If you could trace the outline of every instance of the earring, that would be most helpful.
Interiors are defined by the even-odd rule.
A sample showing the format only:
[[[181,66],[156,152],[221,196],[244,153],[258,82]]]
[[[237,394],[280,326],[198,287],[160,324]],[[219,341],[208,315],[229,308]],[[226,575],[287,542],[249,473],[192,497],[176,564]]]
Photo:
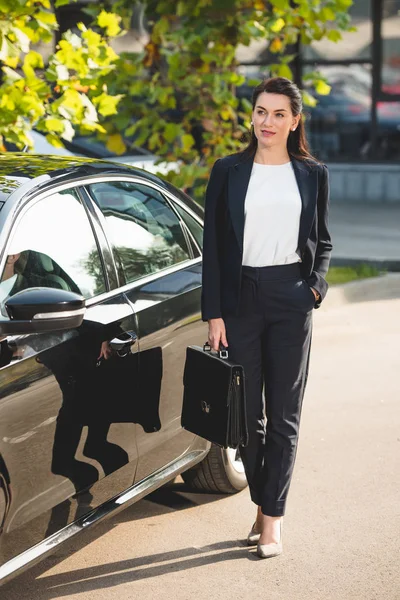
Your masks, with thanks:
[[[251,121],[250,125],[253,126],[253,121]]]
[[[295,131],[296,129],[296,127],[292,128],[292,131]]]

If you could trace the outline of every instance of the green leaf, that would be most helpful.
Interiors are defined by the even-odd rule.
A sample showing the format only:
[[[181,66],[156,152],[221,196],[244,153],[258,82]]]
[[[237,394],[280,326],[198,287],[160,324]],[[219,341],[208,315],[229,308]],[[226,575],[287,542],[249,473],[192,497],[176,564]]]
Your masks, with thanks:
[[[55,5],[56,8],[66,5],[70,4],[71,0],[62,0],[56,0]],[[72,0],[76,2],[78,0]]]
[[[177,5],[176,12],[177,16],[182,16],[186,14],[187,12],[187,7],[186,5],[187,3],[183,1],[179,1]]]
[[[188,134],[184,134],[181,139],[183,147],[184,152],[188,152],[193,146],[195,142],[195,141],[192,135]]]
[[[270,3],[275,7],[283,11],[287,9],[289,9],[289,0],[270,0]]]
[[[126,137],[130,137],[134,135],[136,133],[137,129],[137,123],[134,123],[127,128],[125,132]]]
[[[353,5],[353,0],[336,0],[337,9],[339,10],[341,9],[345,10],[349,8]]]
[[[242,98],[241,101],[242,106],[244,111],[248,112],[249,114],[252,110],[252,105],[250,101],[246,98]]]
[[[150,137],[148,141],[149,149],[153,151],[160,145],[160,141],[161,141],[159,133],[155,132],[150,136]]]
[[[163,135],[166,141],[170,143],[172,142],[176,139],[179,134],[181,130],[181,128],[179,124],[172,123],[168,123],[165,128]]]
[[[278,76],[283,77],[290,79],[294,78],[293,77],[293,74],[291,68],[286,64],[282,64],[278,66],[277,72]]]
[[[336,17],[336,13],[335,12],[332,8],[328,7],[324,7],[321,11],[321,17],[323,21],[335,21]]]
[[[342,36],[340,32],[336,30],[332,30],[330,31],[329,31],[327,36],[329,40],[336,43],[342,39]]]

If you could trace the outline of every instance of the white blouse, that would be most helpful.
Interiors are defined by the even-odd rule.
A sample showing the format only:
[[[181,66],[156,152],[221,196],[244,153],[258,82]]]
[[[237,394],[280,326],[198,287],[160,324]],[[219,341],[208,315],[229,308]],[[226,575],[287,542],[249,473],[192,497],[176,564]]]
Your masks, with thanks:
[[[298,242],[300,219],[302,206],[301,199],[292,163],[290,162],[280,165],[265,165],[254,162],[245,201],[245,212],[243,265],[256,267],[278,265],[299,262],[301,257],[296,253]]]

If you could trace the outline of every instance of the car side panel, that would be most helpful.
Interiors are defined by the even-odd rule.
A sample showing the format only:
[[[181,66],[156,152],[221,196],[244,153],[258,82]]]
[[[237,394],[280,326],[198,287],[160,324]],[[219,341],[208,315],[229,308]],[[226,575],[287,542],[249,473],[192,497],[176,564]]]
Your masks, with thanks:
[[[139,454],[139,461],[136,477],[137,482],[182,455],[194,441],[194,435],[182,429],[180,422],[183,396],[183,373],[187,346],[193,344],[202,345],[206,340],[207,330],[200,317],[200,298],[201,264],[196,264],[167,275],[161,275],[152,282],[136,288],[127,294],[135,309],[137,315],[140,340],[140,369],[151,370],[151,364],[145,356],[159,347],[162,357],[162,374],[161,391],[159,399],[159,428],[153,431],[144,429],[141,425],[137,425],[136,436]]]
[[[111,340],[123,332],[135,330],[137,323],[131,307],[122,294],[117,293],[114,297],[88,308],[81,328],[55,333],[9,338],[2,342],[0,377],[0,462],[7,471],[8,489],[11,500],[0,538],[0,565],[132,485],[137,464],[134,416],[132,409],[121,418],[131,422],[114,422],[116,401],[120,395],[119,381],[127,388],[126,382],[131,381],[130,394],[123,398],[121,413],[125,406],[134,407],[137,357],[137,348],[132,346],[133,354],[127,357],[110,356],[99,361],[98,357]]]

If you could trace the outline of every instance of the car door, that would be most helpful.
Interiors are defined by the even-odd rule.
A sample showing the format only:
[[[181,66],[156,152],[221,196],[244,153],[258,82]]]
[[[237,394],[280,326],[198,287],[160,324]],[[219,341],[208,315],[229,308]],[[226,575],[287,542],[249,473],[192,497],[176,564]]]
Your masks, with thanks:
[[[137,321],[130,302],[117,288],[110,290],[110,282],[114,276],[105,252],[107,245],[100,228],[75,189],[67,186],[40,196],[25,205],[12,223],[3,224],[11,228],[9,241],[1,259],[0,303],[1,319],[8,319],[5,304],[8,297],[28,287],[56,287],[80,293],[86,298],[87,308],[83,323],[78,329],[21,336],[10,336],[0,341],[0,467],[3,481],[7,482],[7,495],[10,499],[0,541],[0,564],[48,536],[133,484],[137,462],[137,449],[135,437],[135,396],[138,360],[136,340]]]
[[[113,251],[117,265],[122,289],[133,306],[137,316],[140,352],[139,361],[140,378],[152,389],[141,400],[147,416],[147,423],[137,424],[136,435],[139,457],[136,481],[140,480],[176,459],[189,449],[195,437],[181,428],[181,414],[183,394],[183,372],[187,345],[205,342],[206,330],[200,316],[201,272],[201,258],[197,247],[180,218],[172,208],[161,188],[155,183],[119,177],[113,181],[95,183],[87,187],[88,192],[104,215],[104,226],[113,245]]]

